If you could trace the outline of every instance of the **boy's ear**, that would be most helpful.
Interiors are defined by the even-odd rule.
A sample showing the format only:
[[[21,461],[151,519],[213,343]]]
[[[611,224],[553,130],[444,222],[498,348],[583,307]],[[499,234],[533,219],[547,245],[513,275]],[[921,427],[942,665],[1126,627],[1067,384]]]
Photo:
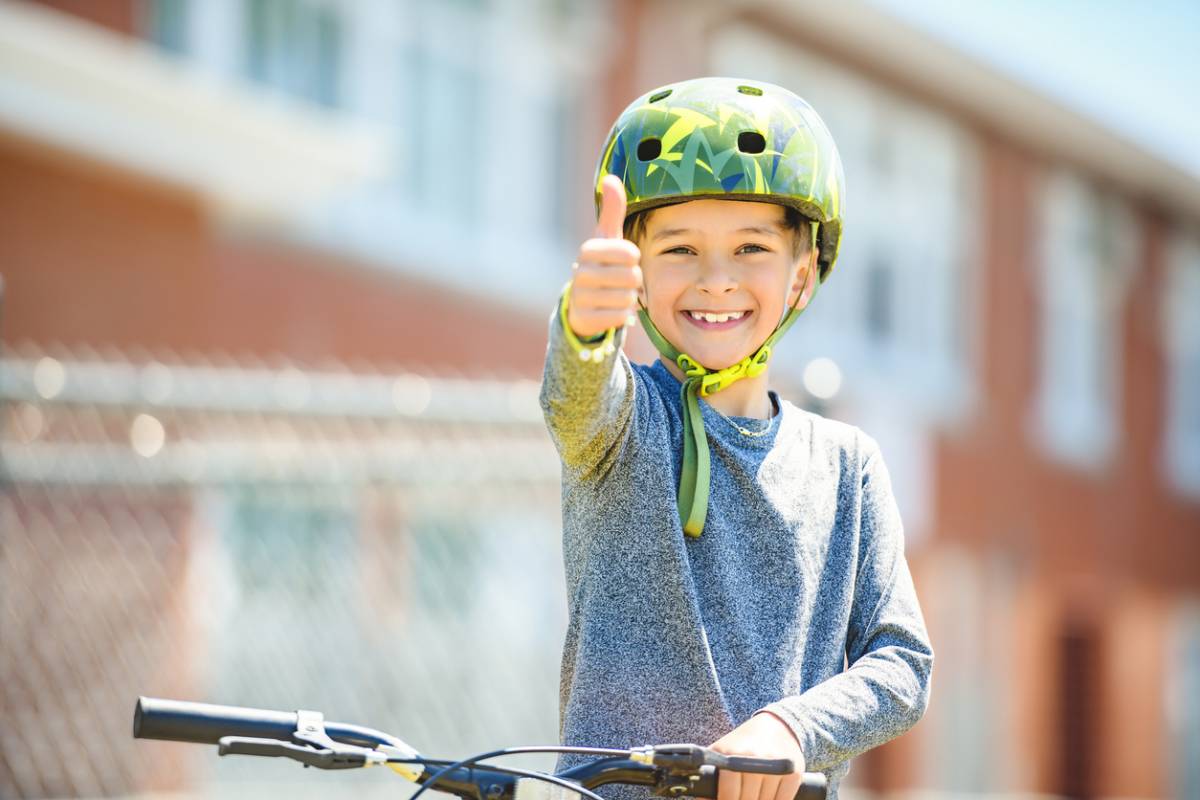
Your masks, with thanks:
[[[798,260],[792,286],[788,296],[788,307],[805,308],[810,300],[816,288],[818,277],[818,266],[819,248],[813,246],[804,257]]]

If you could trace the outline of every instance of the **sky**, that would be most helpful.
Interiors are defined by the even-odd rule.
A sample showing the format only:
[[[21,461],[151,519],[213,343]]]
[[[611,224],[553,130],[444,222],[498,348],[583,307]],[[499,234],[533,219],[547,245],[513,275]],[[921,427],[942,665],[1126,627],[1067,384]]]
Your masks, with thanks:
[[[1200,0],[867,0],[871,4],[886,11],[1099,122],[1200,179]]]

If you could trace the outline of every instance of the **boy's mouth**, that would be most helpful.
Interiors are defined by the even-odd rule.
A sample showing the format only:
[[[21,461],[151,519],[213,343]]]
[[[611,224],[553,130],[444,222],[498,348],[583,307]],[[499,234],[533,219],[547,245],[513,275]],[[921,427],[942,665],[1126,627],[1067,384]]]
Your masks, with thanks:
[[[747,310],[719,312],[687,310],[680,313],[684,318],[697,327],[707,330],[716,330],[732,328],[740,324],[748,318],[752,312]]]

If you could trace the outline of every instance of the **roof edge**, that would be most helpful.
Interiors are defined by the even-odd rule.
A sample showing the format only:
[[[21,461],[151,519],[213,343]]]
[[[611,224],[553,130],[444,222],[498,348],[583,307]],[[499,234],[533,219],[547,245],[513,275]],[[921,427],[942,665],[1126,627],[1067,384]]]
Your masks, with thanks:
[[[828,4],[816,0],[768,0],[764,11],[742,6],[749,18],[771,23],[770,29],[777,31],[782,20],[787,34],[795,36],[830,57],[869,70],[872,75],[901,90],[916,91],[983,128],[1051,160],[1072,164],[1129,192],[1132,196],[1200,221],[1200,176],[1155,154],[1095,120],[1000,72],[965,52],[859,0]]]

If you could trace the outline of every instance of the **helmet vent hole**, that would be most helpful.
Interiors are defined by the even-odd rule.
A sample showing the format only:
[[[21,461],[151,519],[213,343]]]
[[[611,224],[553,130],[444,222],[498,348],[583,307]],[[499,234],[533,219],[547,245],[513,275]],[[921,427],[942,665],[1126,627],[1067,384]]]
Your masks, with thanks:
[[[749,154],[761,154],[766,148],[766,144],[765,139],[762,134],[756,131],[748,131],[738,134],[738,147],[739,151]]]
[[[662,150],[662,144],[660,139],[656,138],[647,138],[640,142],[637,148],[637,158],[641,161],[650,161],[659,157]]]
[[[665,89],[651,95],[648,100],[648,103],[653,103],[666,98],[672,93],[673,89]]]
[[[761,89],[746,85],[741,85],[736,88],[738,92],[746,95],[757,96],[762,96],[763,92]]]

